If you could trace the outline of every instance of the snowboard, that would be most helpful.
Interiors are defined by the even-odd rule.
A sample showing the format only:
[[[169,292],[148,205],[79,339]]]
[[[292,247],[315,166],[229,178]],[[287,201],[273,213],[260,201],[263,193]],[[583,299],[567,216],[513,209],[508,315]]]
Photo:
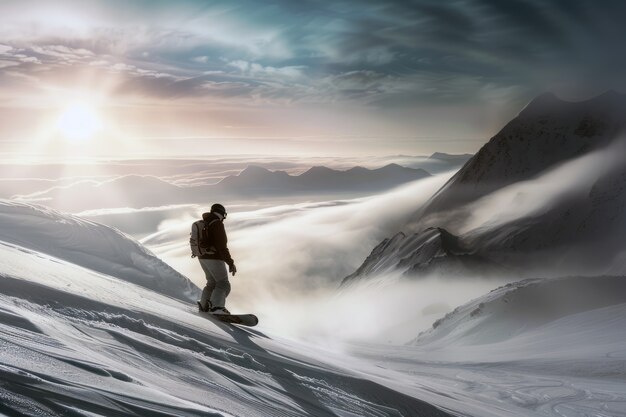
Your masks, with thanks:
[[[258,318],[253,314],[234,314],[222,315],[207,313],[213,318],[225,323],[242,325],[252,327],[258,325]]]
[[[204,314],[219,321],[230,324],[234,324],[252,327],[258,325],[258,319],[256,315],[250,314],[212,314],[209,312],[200,312]]]

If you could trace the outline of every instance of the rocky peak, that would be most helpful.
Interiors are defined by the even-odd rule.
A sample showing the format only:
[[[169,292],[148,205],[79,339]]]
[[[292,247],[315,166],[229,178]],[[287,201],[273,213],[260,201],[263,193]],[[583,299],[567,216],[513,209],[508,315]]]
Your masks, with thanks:
[[[428,206],[427,212],[444,210],[454,206],[475,200],[497,189],[518,181],[529,179],[565,161],[606,145],[619,137],[626,129],[626,96],[612,91],[588,100],[579,102],[569,102],[561,100],[551,93],[542,94],[530,102],[522,111],[475,154],[461,170],[434,196]]]

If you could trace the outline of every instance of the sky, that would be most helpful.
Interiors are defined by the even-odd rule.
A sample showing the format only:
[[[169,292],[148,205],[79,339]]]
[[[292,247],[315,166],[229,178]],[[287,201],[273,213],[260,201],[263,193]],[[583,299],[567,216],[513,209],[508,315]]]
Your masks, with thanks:
[[[625,91],[624,51],[626,2],[607,0],[473,0],[429,1],[318,0],[139,1],[5,0],[0,2],[0,157],[113,155],[118,157],[238,154],[377,155],[475,152],[531,99],[542,92],[552,91],[567,99],[583,99],[610,89]]]

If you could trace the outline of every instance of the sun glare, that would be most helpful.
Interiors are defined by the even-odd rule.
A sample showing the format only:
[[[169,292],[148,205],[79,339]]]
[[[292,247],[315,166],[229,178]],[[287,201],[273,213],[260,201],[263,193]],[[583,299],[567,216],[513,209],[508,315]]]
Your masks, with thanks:
[[[102,123],[100,118],[95,109],[90,106],[83,103],[75,103],[64,110],[57,122],[57,128],[64,138],[71,141],[82,141],[90,139],[102,128]]]

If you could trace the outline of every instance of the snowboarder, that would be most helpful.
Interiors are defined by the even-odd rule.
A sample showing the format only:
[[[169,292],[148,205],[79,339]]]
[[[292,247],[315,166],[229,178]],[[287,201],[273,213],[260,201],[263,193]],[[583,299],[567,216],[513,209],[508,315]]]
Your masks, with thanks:
[[[237,271],[234,261],[227,246],[227,238],[223,222],[227,216],[226,210],[222,204],[213,204],[209,213],[204,213],[201,220],[194,222],[191,229],[190,244],[193,258],[198,257],[201,266],[206,276],[207,283],[203,290],[201,299],[198,303],[200,311],[221,315],[229,315],[230,313],[225,306],[226,298],[230,292],[231,286],[227,276],[229,271],[234,276]],[[228,272],[226,268],[228,264]]]

